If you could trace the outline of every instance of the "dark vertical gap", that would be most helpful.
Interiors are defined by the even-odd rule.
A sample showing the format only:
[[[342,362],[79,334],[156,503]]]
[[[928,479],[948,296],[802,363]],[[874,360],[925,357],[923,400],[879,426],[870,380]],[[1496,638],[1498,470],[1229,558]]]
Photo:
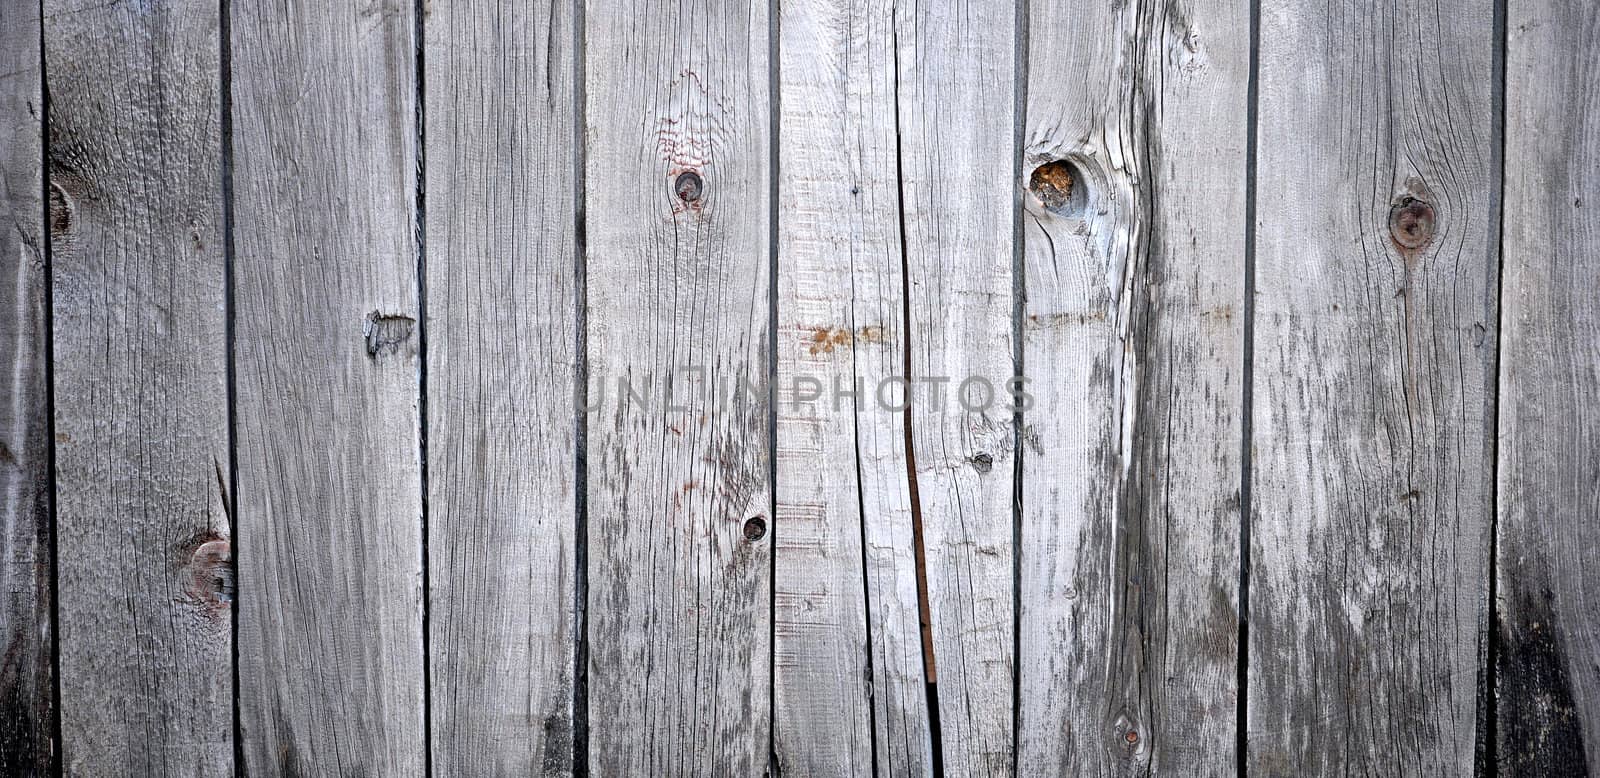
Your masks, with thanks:
[[[900,118],[900,88],[901,73],[898,34],[898,8],[896,4],[891,21],[891,39],[895,73],[894,96],[894,119],[896,139],[896,172],[902,279],[902,310],[904,337],[903,360],[904,443],[912,524],[921,643],[929,726],[932,775],[940,777],[944,775],[936,663],[933,640],[923,521],[918,484],[913,428],[913,415],[911,391],[912,368],[912,345],[911,290],[907,226],[905,214],[906,206],[903,143]]]
[[[1011,181],[1013,246],[1012,263],[1012,319],[1013,381],[1025,375],[1024,323],[1026,312],[1026,250],[1024,232],[1022,191],[1027,115],[1029,56],[1029,0],[1019,0],[1016,6],[1015,26],[1014,75],[1016,86],[1014,96],[1013,177]],[[1022,625],[1023,580],[1022,575],[1023,504],[1024,412],[1023,403],[1015,401],[1013,415],[1013,472],[1012,539],[1013,588],[1012,605],[1012,735],[1011,742],[1012,774],[1018,776],[1020,764]],[[1022,384],[1013,385],[1020,391]]]
[[[239,546],[237,401],[235,265],[233,165],[233,123],[231,53],[231,0],[219,0],[219,38],[222,223],[224,260],[224,311],[228,455],[229,459],[228,494],[224,496],[229,520],[230,556],[233,565],[234,583],[230,640],[234,774],[239,777],[247,773],[245,760],[240,699],[239,618],[244,589],[239,573]]]
[[[1254,324],[1256,277],[1257,160],[1259,80],[1260,0],[1252,0],[1249,12],[1250,49],[1246,115],[1247,131],[1245,219],[1244,251],[1243,353],[1242,404],[1240,463],[1241,468],[1239,541],[1240,561],[1239,586],[1239,616],[1236,679],[1237,686],[1235,747],[1237,773],[1242,778],[1248,775],[1248,690],[1251,542],[1252,537],[1253,417]]]
[[[418,300],[418,367],[417,371],[419,410],[418,442],[419,446],[422,592],[421,646],[423,698],[423,737],[425,775],[433,775],[432,699],[430,639],[431,633],[431,570],[429,554],[430,512],[429,507],[428,409],[428,340],[426,211],[425,94],[425,0],[414,0],[413,8],[415,156],[415,197],[416,285]]]
[[[588,566],[587,443],[588,437],[587,276],[586,189],[586,51],[585,0],[572,0],[573,24],[573,109],[574,245],[575,383],[574,390],[575,400],[574,581],[573,626],[574,644],[572,706],[572,773],[575,778],[584,778],[588,775],[589,733],[588,662],[589,647],[587,615],[588,593]]]
[[[50,122],[51,104],[48,74],[44,0],[39,1],[39,50],[41,106],[40,114],[41,150],[41,231],[45,265],[44,300],[45,336],[44,340],[47,419],[47,469],[50,475],[47,493],[49,522],[48,547],[50,586],[48,597],[52,690],[51,713],[50,774],[62,776],[64,765],[59,625],[59,571],[58,560],[56,443],[55,416],[56,404],[54,362],[54,268],[51,223],[52,198],[50,169],[51,151]]]
[[[1483,689],[1484,740],[1479,747],[1482,758],[1477,770],[1479,775],[1497,776],[1499,772],[1497,695],[1499,686],[1500,625],[1498,578],[1499,546],[1499,460],[1500,376],[1504,343],[1503,291],[1505,254],[1504,247],[1504,192],[1506,153],[1506,123],[1508,35],[1507,0],[1496,0],[1494,4],[1494,36],[1492,102],[1491,184],[1489,190],[1493,237],[1495,275],[1489,287],[1497,321],[1495,353],[1492,358],[1492,378],[1487,452],[1491,476],[1488,598],[1489,602]]]
[[[780,42],[780,2],[768,0],[768,120],[769,124],[768,173],[768,287],[769,309],[767,346],[768,444],[769,521],[770,543],[768,594],[768,733],[769,775],[777,775],[781,771],[776,755],[776,604],[778,537],[780,530],[777,509],[777,366],[778,289],[779,159],[781,100],[779,72]]]

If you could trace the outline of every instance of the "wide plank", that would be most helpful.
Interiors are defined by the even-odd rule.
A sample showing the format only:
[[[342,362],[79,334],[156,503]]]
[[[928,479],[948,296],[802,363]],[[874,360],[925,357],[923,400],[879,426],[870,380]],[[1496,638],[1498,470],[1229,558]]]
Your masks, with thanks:
[[[781,4],[778,265],[779,286],[776,588],[775,601],[775,759],[782,775],[928,775],[931,750],[906,449],[906,414],[881,407],[874,395],[883,380],[903,374],[906,348],[895,115],[896,50],[892,1],[807,0]]]
[[[1500,387],[1498,535],[1496,569],[1498,582],[1497,753],[1500,776],[1588,775],[1600,772],[1600,576],[1593,558],[1600,541],[1600,498],[1593,487],[1600,478],[1600,375],[1600,303],[1593,292],[1600,284],[1600,224],[1593,212],[1600,203],[1600,72],[1589,55],[1600,46],[1600,9],[1591,4],[1539,0],[1510,3],[1507,21],[1505,151],[1503,324]]]
[[[257,774],[420,775],[425,770],[423,596],[416,207],[417,159],[414,5],[400,0],[364,3],[234,3],[231,17],[232,153],[240,619],[238,634],[239,717],[245,770]]]
[[[54,694],[51,619],[53,584],[50,555],[51,534],[47,290],[47,261],[44,235],[42,55],[40,44],[40,6],[36,3],[0,3],[0,368],[6,376],[0,406],[0,588],[0,647],[5,658],[0,664],[0,775],[47,776],[53,767]]]
[[[574,628],[577,341],[574,44],[574,5],[564,0],[526,4],[517,0],[470,0],[425,5],[424,34],[428,504],[429,645],[433,769],[439,775],[569,774],[572,770]]]
[[[760,775],[769,761],[772,502],[770,377],[771,293],[769,22],[767,4],[703,0],[664,5],[632,0],[586,4],[586,153],[588,405],[587,474],[589,769],[599,776],[675,774]]]
[[[1244,355],[1247,113],[1250,32],[1247,2],[1200,0],[1180,4],[1101,4],[1066,17],[1050,5],[1030,5],[1024,167],[1026,314],[1022,322],[1023,364],[1034,406],[1024,414],[1018,772],[1025,775],[1230,775],[1234,772]]]
[[[925,669],[937,737],[933,767],[958,776],[1009,775],[1013,768],[1015,449],[1011,381],[1016,374],[1013,329],[1016,191],[1011,184],[1016,164],[1018,18],[1015,3],[987,0],[895,6],[896,122],[906,330],[904,378],[914,383],[908,416],[908,470],[925,605]],[[894,405],[893,388],[881,393]]]
[[[1490,0],[1372,2],[1296,0],[1261,9],[1256,189],[1252,476],[1247,770],[1259,775],[1316,775],[1334,772],[1394,775],[1471,775],[1480,744],[1487,638],[1496,311],[1493,52],[1494,3]]]
[[[225,775],[233,772],[232,581],[230,544],[225,251],[223,235],[220,6],[193,0],[151,6],[80,0],[48,0],[43,7],[49,102],[48,163],[53,314],[62,770],[69,775]]]

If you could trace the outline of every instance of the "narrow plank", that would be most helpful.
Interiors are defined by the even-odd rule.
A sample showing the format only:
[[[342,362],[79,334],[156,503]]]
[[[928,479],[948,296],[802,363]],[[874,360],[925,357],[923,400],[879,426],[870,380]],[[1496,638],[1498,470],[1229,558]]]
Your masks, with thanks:
[[[880,408],[873,393],[886,378],[903,375],[906,343],[895,120],[895,36],[892,1],[811,0],[782,4],[780,26],[779,274],[777,495],[779,526],[776,551],[775,610],[776,761],[784,775],[928,775],[931,768],[931,742],[925,689],[909,482],[905,453],[905,415]]]
[[[1493,244],[1493,2],[1486,0],[1322,3],[1298,0],[1262,10],[1260,33],[1253,430],[1254,434],[1247,767],[1252,774],[1466,775],[1474,771],[1487,632],[1495,344],[1497,249]]]
[[[1600,161],[1600,73],[1588,55],[1600,45],[1600,10],[1592,5],[1537,0],[1510,4],[1507,24],[1503,324],[1500,384],[1498,588],[1498,767],[1502,776],[1600,774],[1600,578],[1592,559],[1600,534],[1594,520],[1600,505],[1595,494],[1597,419],[1600,306],[1593,291],[1600,282],[1600,229],[1593,215],[1600,193],[1595,173]]]
[[[575,247],[574,5],[566,0],[528,4],[510,0],[475,0],[425,6],[426,245],[431,709],[434,771],[439,775],[572,773],[573,635],[576,431],[573,415],[577,373]]]
[[[634,1],[587,3],[586,179],[589,394],[588,481],[590,768],[595,775],[762,774],[769,759],[771,581],[770,322],[770,124],[767,4],[695,0],[670,5]],[[630,401],[618,381],[627,380],[644,399]]]
[[[0,775],[41,776],[51,773],[54,714],[50,612],[53,594],[49,552],[51,530],[50,497],[47,276],[44,240],[41,32],[40,6],[36,3],[0,3],[0,237],[0,368],[5,371],[4,402],[0,402],[0,588],[0,645],[5,659],[0,664]]]
[[[1014,3],[994,1],[895,6],[897,114],[907,331],[905,376],[919,385],[909,409],[912,516],[921,523],[930,647],[925,661],[930,690],[936,688],[939,748],[935,763],[953,775],[1010,775],[1013,766],[1014,530],[1014,428],[1008,385],[1015,372],[1012,338],[1015,192],[1010,183],[1015,164],[1017,14]]]
[[[1065,18],[1053,6],[1030,6],[1024,170],[1026,314],[1023,323],[1024,369],[1035,404],[1024,416],[1019,775],[1221,775],[1234,773],[1242,417],[1248,54],[1251,46],[1247,3],[1220,0],[1179,3],[1100,5]]]
[[[371,3],[233,4],[231,17],[239,546],[239,714],[245,767],[250,773],[421,775],[425,760],[422,606],[418,295],[415,207],[417,176],[414,10],[410,1],[381,0]]]
[[[44,4],[45,51],[50,97],[48,166],[51,206],[62,752],[63,771],[70,774],[220,775],[232,772],[231,599],[224,265],[222,212],[219,8],[215,2],[176,2],[154,7],[73,0],[50,0]]]

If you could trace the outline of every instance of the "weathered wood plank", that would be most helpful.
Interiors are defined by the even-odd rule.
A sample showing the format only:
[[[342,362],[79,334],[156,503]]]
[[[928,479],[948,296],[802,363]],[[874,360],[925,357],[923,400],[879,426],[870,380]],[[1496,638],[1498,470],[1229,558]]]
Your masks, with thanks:
[[[1503,776],[1600,774],[1600,577],[1593,554],[1600,545],[1597,452],[1600,345],[1600,226],[1593,213],[1600,200],[1600,72],[1590,54],[1600,46],[1600,9],[1591,4],[1541,0],[1510,3],[1507,26],[1504,223],[1503,348],[1500,376],[1498,598],[1498,768]]]
[[[1248,54],[1251,46],[1247,3],[1199,0],[1180,4],[1104,4],[1065,17],[1048,4],[1030,6],[1024,170],[1026,315],[1023,322],[1024,368],[1035,404],[1024,416],[1019,775],[1222,775],[1234,772],[1242,417]]]
[[[577,374],[575,228],[574,6],[566,0],[529,4],[507,0],[475,0],[425,5],[426,232],[430,632],[433,764],[438,775],[566,773],[572,772],[573,636],[576,432],[573,414]]]
[[[44,3],[45,52],[50,96],[48,160],[51,209],[61,697],[62,763],[66,774],[222,775],[232,772],[231,583],[227,489],[229,475],[221,134],[219,7],[215,2],[186,1],[149,6],[66,0]]]
[[[903,375],[906,345],[895,118],[895,36],[892,1],[811,0],[781,4],[779,161],[778,512],[775,612],[776,759],[782,775],[927,775],[931,760],[909,485],[905,451],[905,414],[882,409],[873,396],[883,379]]]
[[[0,775],[43,776],[51,772],[54,714],[50,612],[53,593],[49,554],[51,530],[48,358],[47,275],[44,241],[42,82],[39,3],[0,3],[0,368],[6,376],[0,411],[0,588],[0,645],[5,659],[0,664]]]
[[[1014,532],[1013,413],[1007,389],[1016,369],[1012,340],[1016,195],[1010,183],[1015,165],[1017,11],[1013,3],[996,1],[895,6],[897,128],[907,313],[906,376],[919,385],[908,418],[913,519],[920,519],[925,564],[927,616],[932,645],[925,663],[930,690],[936,688],[939,751],[934,760],[955,775],[1009,775],[1013,765]]]
[[[425,759],[422,604],[417,252],[414,217],[417,176],[414,12],[411,2],[380,0],[368,4],[314,3],[302,5],[236,3],[232,6],[233,148],[239,545],[241,600],[238,655],[244,767],[253,773],[421,775]]]
[[[692,0],[683,3],[593,2],[587,4],[586,182],[589,393],[588,480],[590,766],[596,775],[706,774],[759,775],[769,760],[771,571],[770,352],[770,124],[767,4]],[[617,385],[625,379],[646,399],[630,401]]]
[[[1298,0],[1263,9],[1260,33],[1254,375],[1252,548],[1249,666],[1249,772],[1268,775],[1350,773],[1397,775],[1471,774],[1482,735],[1477,726],[1486,641],[1492,459],[1497,253],[1493,241],[1493,2],[1487,0],[1322,3]]]

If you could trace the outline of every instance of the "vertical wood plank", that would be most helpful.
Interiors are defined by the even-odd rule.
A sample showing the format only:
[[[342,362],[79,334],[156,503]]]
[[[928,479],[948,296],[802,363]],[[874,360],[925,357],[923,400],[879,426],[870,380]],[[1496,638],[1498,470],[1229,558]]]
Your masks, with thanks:
[[[232,772],[231,592],[225,320],[225,260],[222,240],[220,54],[218,4],[191,1],[149,5],[50,0],[43,7],[50,98],[49,129],[58,533],[62,759],[66,774],[220,775]]]
[[[572,772],[573,640],[576,428],[573,416],[577,362],[574,234],[576,198],[573,5],[566,0],[529,4],[504,0],[475,0],[425,5],[426,259],[427,274],[430,636],[434,768],[437,775],[566,773]]]
[[[1023,323],[1024,367],[1035,406],[1024,415],[1019,773],[1031,775],[1229,774],[1234,771],[1242,420],[1248,52],[1251,45],[1247,2],[1195,0],[1181,3],[1101,5],[1065,18],[1049,4],[1030,4],[1024,173],[1026,314]]]
[[[1492,465],[1490,458],[1496,329],[1493,165],[1493,3],[1488,0],[1323,3],[1301,0],[1263,8],[1260,30],[1254,377],[1252,542],[1248,770],[1262,774],[1470,774],[1482,735],[1477,726],[1485,657]]]
[[[421,775],[425,759],[422,610],[417,253],[414,216],[417,177],[414,10],[411,2],[380,0],[370,3],[233,3],[231,20],[234,177],[235,316],[241,611],[238,655],[244,767],[253,773]]]
[[[918,589],[905,443],[905,415],[879,407],[874,391],[885,378],[903,375],[906,344],[895,117],[896,51],[892,1],[811,0],[781,3],[779,160],[778,517],[775,611],[776,758],[781,773],[799,775],[927,775],[931,768],[931,745],[918,611]]]
[[[43,121],[40,10],[38,3],[0,3],[0,370],[5,370],[4,401],[0,403],[0,585],[5,593],[0,610],[0,775],[43,776],[51,771],[54,718],[50,608],[53,595],[49,553],[51,530],[48,358],[47,267],[43,235]]]
[[[930,687],[937,687],[939,758],[945,771],[958,775],[1010,775],[1013,765],[1014,532],[1013,413],[1006,391],[1015,372],[1012,335],[1015,195],[1010,183],[1015,163],[1017,9],[1013,3],[985,1],[896,6],[896,95],[907,327],[906,378],[920,385],[909,412],[912,507],[922,527],[931,651],[925,661]]]
[[[587,3],[586,183],[589,392],[588,475],[590,766],[595,775],[761,774],[769,760],[771,571],[770,352],[770,125],[767,4],[701,0],[667,4],[634,1]],[[644,399],[631,401],[618,380],[627,380]]]
[[[1600,392],[1600,303],[1593,294],[1600,280],[1600,226],[1593,213],[1600,200],[1596,171],[1600,161],[1600,72],[1590,54],[1600,45],[1600,10],[1592,5],[1537,0],[1510,3],[1507,20],[1504,231],[1503,342],[1500,382],[1498,596],[1498,766],[1501,775],[1584,775],[1600,772],[1600,674],[1594,659],[1600,652],[1600,580],[1593,559],[1600,535],[1595,519],[1600,508],[1594,490],[1600,430],[1594,407]]]

